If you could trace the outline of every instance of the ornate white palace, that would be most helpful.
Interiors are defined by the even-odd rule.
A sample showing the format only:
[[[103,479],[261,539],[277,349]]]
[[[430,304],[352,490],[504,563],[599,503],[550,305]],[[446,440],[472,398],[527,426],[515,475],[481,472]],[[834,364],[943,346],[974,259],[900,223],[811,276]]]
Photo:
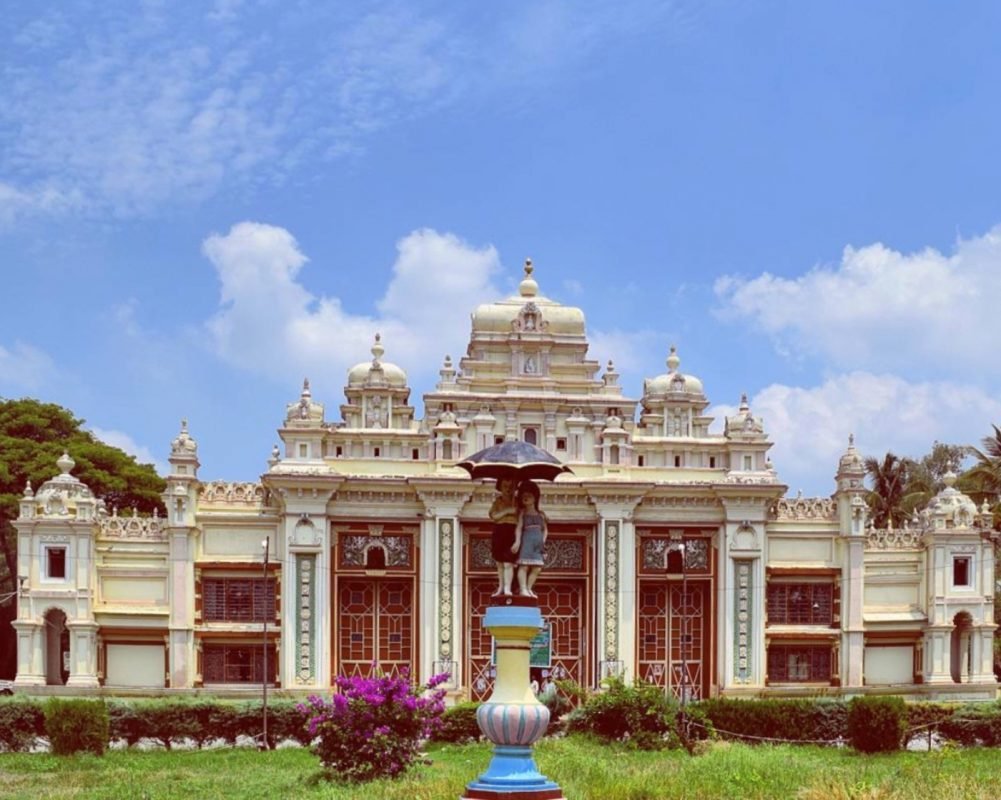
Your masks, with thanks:
[[[300,397],[287,407],[278,447],[259,483],[201,482],[196,442],[184,425],[171,447],[165,519],[111,514],[72,473],[72,459],[59,459],[60,474],[22,497],[17,525],[20,573],[28,577],[19,596],[17,687],[64,685],[85,689],[254,690],[265,680],[284,690],[323,691],[337,674],[408,668],[420,678],[448,669],[456,697],[485,698],[492,682],[490,638],[480,624],[495,584],[487,513],[494,485],[470,480],[455,461],[496,442],[516,438],[539,444],[572,466],[574,472],[540,488],[550,527],[545,569],[536,587],[548,629],[532,656],[537,679],[569,678],[592,687],[610,673],[641,678],[693,696],[888,692],[932,698],[995,698],[998,689],[992,670],[994,560],[990,515],[950,485],[902,530],[874,530],[866,518],[862,460],[851,442],[836,469],[834,494],[823,498],[789,498],[767,455],[771,442],[745,399],[719,435],[711,432],[707,397],[698,378],[681,372],[679,355],[671,347],[666,373],[645,380],[640,400],[624,397],[614,366],[589,360],[583,312],[541,296],[528,261],[518,295],[475,309],[468,348],[457,368],[446,355],[436,388],[424,396],[425,417],[416,419],[405,370],[387,361],[377,334],[370,359],[349,370],[339,421],[331,422],[305,382]]]

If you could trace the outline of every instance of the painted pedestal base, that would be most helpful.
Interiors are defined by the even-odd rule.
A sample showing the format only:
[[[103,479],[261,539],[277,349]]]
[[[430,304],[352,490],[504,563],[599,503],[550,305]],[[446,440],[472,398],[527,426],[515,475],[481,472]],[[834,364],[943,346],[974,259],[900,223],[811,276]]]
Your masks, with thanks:
[[[477,711],[477,720],[481,731],[495,745],[492,758],[486,772],[468,786],[461,800],[564,800],[560,787],[539,772],[533,758],[533,743],[545,733],[549,720],[549,709],[538,701],[531,689],[529,660],[531,639],[541,630],[543,624],[540,610],[534,606],[512,605],[488,607],[483,624],[495,638],[496,674],[494,690],[490,698]]]

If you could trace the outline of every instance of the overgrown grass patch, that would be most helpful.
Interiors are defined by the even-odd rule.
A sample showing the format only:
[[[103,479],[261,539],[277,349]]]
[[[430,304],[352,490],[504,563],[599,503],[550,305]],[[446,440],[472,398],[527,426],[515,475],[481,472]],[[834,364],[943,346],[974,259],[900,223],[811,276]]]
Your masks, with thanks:
[[[796,800],[983,800],[997,798],[999,751],[985,748],[950,749],[929,753],[905,752],[865,756],[846,748],[837,749],[808,746],[753,746],[729,742],[706,743],[703,754],[691,757],[682,750],[647,752],[570,737],[542,741],[536,749],[540,770],[561,784],[567,800],[649,800],[739,798],[792,798]],[[4,798],[137,798],[190,800],[195,797],[258,798],[322,798],[342,800],[457,800],[466,784],[487,768],[491,747],[483,742],[463,745],[433,745],[427,750],[432,765],[413,769],[400,779],[359,785],[340,785],[314,780],[320,770],[319,760],[306,749],[290,748],[263,753],[247,748],[205,750],[109,751],[104,757],[82,756],[60,757],[44,754],[0,754],[0,784]]]

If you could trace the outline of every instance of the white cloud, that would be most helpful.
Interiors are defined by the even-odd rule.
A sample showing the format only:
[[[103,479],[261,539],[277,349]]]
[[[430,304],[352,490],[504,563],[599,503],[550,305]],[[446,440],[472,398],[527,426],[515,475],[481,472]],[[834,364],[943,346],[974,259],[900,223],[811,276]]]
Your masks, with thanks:
[[[1001,225],[981,236],[958,242],[950,256],[929,248],[915,253],[900,253],[881,244],[845,249],[839,265],[817,267],[797,278],[784,278],[765,273],[751,280],[730,276],[719,278],[714,288],[723,303],[722,316],[751,322],[774,338],[780,351],[821,356],[842,367],[897,371],[905,367],[920,367],[940,375],[973,369],[999,377],[996,303],[1001,294]]]
[[[244,369],[289,381],[311,376],[327,397],[339,396],[347,368],[368,358],[375,332],[381,333],[386,351],[384,359],[409,370],[410,386],[439,367],[431,354],[460,356],[468,338],[470,309],[499,295],[491,281],[501,267],[494,247],[474,248],[451,234],[425,229],[412,232],[397,243],[397,256],[385,295],[377,304],[378,315],[369,316],[346,311],[338,298],[313,295],[298,278],[307,260],[291,233],[281,227],[242,221],[224,235],[215,234],[207,238],[202,249],[215,268],[221,285],[220,311],[206,324],[216,350],[224,359]]]
[[[640,383],[643,377],[666,372],[666,365],[661,369],[657,368],[658,363],[663,364],[663,359],[658,362],[655,355],[661,349],[665,360],[669,348],[663,344],[666,340],[664,335],[651,330],[628,331],[619,329],[607,330],[589,329],[587,333],[589,343],[588,358],[599,360],[603,370],[608,360],[613,359],[616,370],[623,374],[620,383],[629,394],[629,387]]]
[[[169,470],[165,463],[157,459],[149,448],[136,442],[130,435],[121,431],[91,427],[90,430],[93,435],[104,443],[122,450],[128,454],[134,456],[140,464],[152,464],[160,475],[166,475]]]
[[[0,394],[12,394],[20,392],[37,392],[55,375],[55,366],[52,360],[44,351],[23,342],[17,341],[10,347],[5,347],[0,343]]]
[[[764,418],[766,432],[775,444],[770,454],[780,477],[794,492],[801,488],[808,494],[828,495],[833,491],[838,459],[846,447],[849,434],[855,433],[857,447],[863,454],[879,457],[888,451],[917,458],[927,453],[935,440],[953,444],[974,444],[990,430],[990,422],[1001,419],[1001,400],[975,386],[936,380],[911,382],[896,376],[858,371],[830,377],[818,386],[808,388],[771,384],[751,399],[751,410]],[[726,414],[734,414],[734,407],[721,405],[710,409],[718,424]]]
[[[130,216],[147,214],[167,203],[196,202],[226,188],[282,182],[304,164],[358,152],[374,132],[459,102],[519,102],[528,94],[543,91],[552,78],[578,75],[575,66],[603,47],[660,29],[684,29],[682,18],[662,3],[553,2],[484,10],[420,9],[408,4],[374,1],[352,4],[244,4],[236,0],[218,0],[205,15],[187,15],[160,3],[125,9],[109,4],[40,12],[0,39],[12,65],[0,83],[0,175],[0,224],[16,215],[76,212]]]

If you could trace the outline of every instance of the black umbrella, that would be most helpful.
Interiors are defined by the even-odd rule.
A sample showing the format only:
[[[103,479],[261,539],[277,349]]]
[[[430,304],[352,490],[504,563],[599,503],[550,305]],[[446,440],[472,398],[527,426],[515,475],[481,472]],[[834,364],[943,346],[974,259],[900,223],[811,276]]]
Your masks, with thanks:
[[[468,471],[473,478],[490,478],[497,479],[510,478],[516,480],[554,480],[559,475],[572,470],[546,451],[536,446],[523,441],[506,441],[481,450],[456,465]]]

